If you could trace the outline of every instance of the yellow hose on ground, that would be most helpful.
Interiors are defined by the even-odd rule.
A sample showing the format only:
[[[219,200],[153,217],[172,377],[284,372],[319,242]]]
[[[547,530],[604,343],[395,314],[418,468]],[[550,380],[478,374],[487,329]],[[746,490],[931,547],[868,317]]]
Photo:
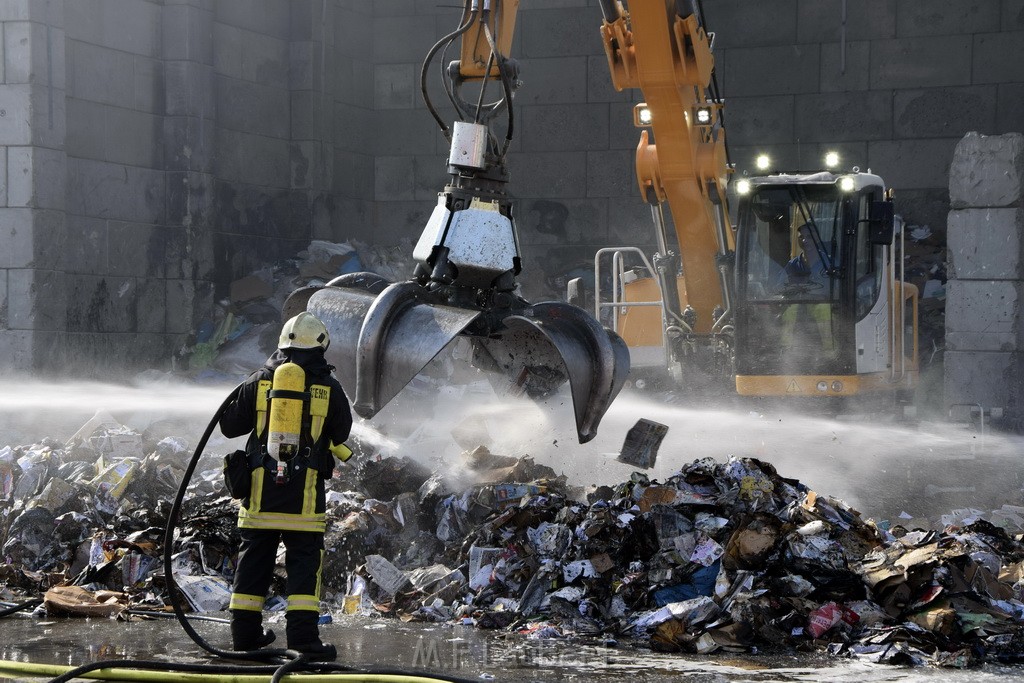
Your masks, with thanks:
[[[126,668],[122,669],[111,668],[85,673],[81,678],[114,681],[134,681],[160,683],[171,681],[179,681],[185,683],[268,683],[271,679],[271,675],[227,674],[222,673],[210,674],[169,671],[152,671]],[[437,683],[443,679],[413,675],[354,673],[320,674],[298,674],[286,674],[281,681],[293,683]],[[0,676],[14,674],[23,676],[53,678],[78,667],[0,660]]]

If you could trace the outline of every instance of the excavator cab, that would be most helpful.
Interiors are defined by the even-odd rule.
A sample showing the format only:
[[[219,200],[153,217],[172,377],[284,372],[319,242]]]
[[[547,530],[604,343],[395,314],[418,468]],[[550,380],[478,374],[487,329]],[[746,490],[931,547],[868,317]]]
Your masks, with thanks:
[[[451,146],[447,164],[449,178],[414,249],[415,269],[408,280],[392,283],[372,273],[354,273],[337,278],[321,288],[305,288],[294,292],[285,305],[285,317],[307,309],[326,323],[333,341],[327,354],[358,415],[369,419],[396,396],[436,355],[460,337],[470,344],[473,365],[504,375],[502,384],[518,394],[541,398],[569,382],[580,443],[593,439],[600,420],[623,385],[629,370],[629,353],[622,339],[578,307],[558,301],[531,303],[520,297],[516,279],[522,267],[506,158],[516,125],[512,97],[519,84],[517,64],[508,56],[519,0],[466,0],[458,26],[429,49],[421,68],[421,89],[426,106]],[[427,77],[432,61],[460,42],[460,58],[440,69],[442,86],[459,119],[451,126],[438,114],[428,93]]]
[[[917,291],[902,274],[902,231],[894,228],[892,204],[879,177],[869,173],[838,174],[825,172],[810,174],[782,174],[746,179],[737,183],[736,322],[735,353],[736,388],[742,396],[838,397],[895,389],[913,390],[917,380]]]

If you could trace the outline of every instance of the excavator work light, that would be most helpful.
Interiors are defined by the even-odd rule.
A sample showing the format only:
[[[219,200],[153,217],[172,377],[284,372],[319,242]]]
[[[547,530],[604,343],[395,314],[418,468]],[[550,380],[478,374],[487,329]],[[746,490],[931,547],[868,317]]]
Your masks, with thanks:
[[[639,103],[634,106],[634,125],[637,127],[646,127],[651,125],[652,121],[652,115],[650,110],[645,103]]]
[[[825,168],[834,168],[838,166],[840,159],[838,153],[833,151],[830,151],[825,154],[824,160]]]
[[[762,154],[758,155],[755,162],[758,169],[762,171],[765,171],[769,169],[771,165],[771,161],[769,155]]]
[[[852,192],[855,188],[856,184],[853,178],[849,176],[845,176],[840,179],[839,184],[840,189],[845,192]]]
[[[736,189],[737,193],[741,195],[745,195],[749,193],[751,189],[751,184],[749,180],[741,179],[736,182]]]
[[[712,107],[708,106],[702,106],[697,108],[696,106],[694,116],[695,120],[698,125],[711,125],[713,119],[712,112]]]

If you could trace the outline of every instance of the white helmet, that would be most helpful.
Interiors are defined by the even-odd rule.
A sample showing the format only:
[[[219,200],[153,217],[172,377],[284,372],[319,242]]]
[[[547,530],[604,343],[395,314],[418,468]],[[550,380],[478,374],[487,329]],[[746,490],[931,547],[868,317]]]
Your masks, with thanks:
[[[305,349],[318,348],[327,349],[330,342],[329,334],[324,324],[312,314],[304,311],[290,319],[283,325],[278,345],[278,349],[294,348]]]

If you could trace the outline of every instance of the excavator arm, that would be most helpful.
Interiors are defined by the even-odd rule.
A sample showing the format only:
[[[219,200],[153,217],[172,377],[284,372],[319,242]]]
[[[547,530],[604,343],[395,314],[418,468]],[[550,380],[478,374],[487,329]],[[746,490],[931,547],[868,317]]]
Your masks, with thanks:
[[[726,190],[730,169],[726,149],[722,105],[714,78],[713,37],[705,31],[698,5],[690,0],[632,1],[627,8],[618,0],[602,0],[604,45],[613,85],[618,89],[639,88],[645,100],[635,108],[635,123],[642,129],[636,153],[636,174],[641,198],[650,205],[659,245],[653,266],[661,308],[628,308],[617,329],[631,348],[646,344],[670,349],[670,363],[679,364],[689,348],[715,348],[731,331],[734,239],[729,223]],[[624,301],[650,298],[650,288],[641,281],[625,286]],[[662,207],[668,203],[675,234],[671,233]]]
[[[360,417],[371,418],[441,351],[459,337],[471,344],[473,365],[506,377],[503,384],[514,392],[540,398],[569,382],[580,443],[593,439],[600,420],[625,382],[629,367],[629,352],[621,338],[581,309],[559,301],[531,303],[519,296],[516,278],[522,270],[506,157],[515,129],[514,94],[518,84],[518,66],[508,56],[519,0],[466,0],[458,26],[430,49],[421,68],[421,88],[426,106],[451,146],[447,163],[449,179],[414,249],[415,271],[408,281],[392,283],[370,273],[345,274],[322,287],[294,291],[285,306],[285,316],[307,309],[325,322],[334,340],[327,354]],[[460,40],[460,59],[441,69],[443,89],[458,118],[450,128],[432,103],[426,81],[433,60]]]

